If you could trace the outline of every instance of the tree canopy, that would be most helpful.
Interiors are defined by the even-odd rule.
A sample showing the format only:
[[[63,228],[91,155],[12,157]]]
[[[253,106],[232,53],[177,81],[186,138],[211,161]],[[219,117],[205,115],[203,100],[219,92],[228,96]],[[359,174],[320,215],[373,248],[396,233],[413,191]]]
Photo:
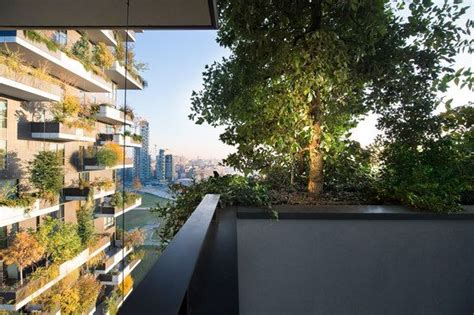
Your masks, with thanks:
[[[388,167],[392,148],[398,152],[397,144],[402,142],[416,154],[421,141],[433,138],[442,128],[433,112],[443,101],[439,96],[451,82],[472,90],[471,69],[454,69],[454,57],[461,52],[471,53],[472,40],[469,36],[473,23],[468,19],[464,26],[459,24],[467,9],[458,3],[437,5],[430,1],[392,2],[380,0],[374,1],[327,1],[317,0],[277,1],[251,0],[236,1],[219,1],[219,23],[218,43],[232,51],[231,56],[205,67],[203,91],[192,93],[192,119],[199,124],[206,122],[214,126],[226,126],[220,138],[224,143],[235,146],[237,151],[226,158],[225,163],[247,172],[258,172],[268,175],[283,167],[289,176],[296,171],[298,176],[307,179],[307,191],[318,198],[324,186],[324,176],[333,182],[335,162],[345,150],[361,151],[349,139],[350,131],[365,114],[373,111],[381,116],[377,127],[385,133],[383,139],[379,139],[379,149],[384,151],[380,165]]]

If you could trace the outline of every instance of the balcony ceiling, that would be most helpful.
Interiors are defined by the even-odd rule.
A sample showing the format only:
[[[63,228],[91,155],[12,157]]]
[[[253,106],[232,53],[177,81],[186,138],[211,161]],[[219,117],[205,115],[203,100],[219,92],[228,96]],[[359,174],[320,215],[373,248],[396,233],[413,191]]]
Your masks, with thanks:
[[[41,0],[16,0],[14,1],[2,1],[0,5],[0,28],[12,29],[21,28],[104,28],[126,28],[126,0]],[[130,6],[129,27],[133,29],[213,29],[217,28],[216,13],[216,0],[130,0]]]

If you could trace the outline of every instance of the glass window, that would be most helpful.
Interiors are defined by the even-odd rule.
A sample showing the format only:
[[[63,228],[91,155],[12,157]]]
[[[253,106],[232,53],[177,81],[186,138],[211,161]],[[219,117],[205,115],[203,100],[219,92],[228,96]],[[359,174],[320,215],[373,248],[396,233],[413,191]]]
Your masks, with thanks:
[[[58,211],[56,211],[52,213],[51,212],[51,217],[59,220],[64,222],[64,205],[61,205]]]
[[[5,100],[1,100],[0,98],[0,128],[7,128],[7,101]]]
[[[55,152],[60,160],[62,165],[65,165],[65,144],[51,143],[50,146],[50,151]]]
[[[5,140],[0,140],[0,170],[5,170],[7,165],[7,141]]]
[[[66,46],[67,44],[67,30],[58,30],[54,33],[53,38],[54,42],[61,46]]]
[[[114,217],[105,217],[104,220],[104,228],[106,229],[114,225]]]
[[[0,248],[4,249],[5,248],[8,246],[8,234],[7,227],[5,226],[0,228]]]

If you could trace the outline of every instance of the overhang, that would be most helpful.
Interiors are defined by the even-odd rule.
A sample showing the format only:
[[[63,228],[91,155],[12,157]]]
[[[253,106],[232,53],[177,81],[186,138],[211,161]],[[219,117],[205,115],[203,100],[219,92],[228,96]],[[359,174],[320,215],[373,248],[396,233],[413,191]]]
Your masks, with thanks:
[[[10,29],[33,28],[99,28],[106,29],[117,28],[121,29],[129,27],[135,29],[217,29],[216,0],[129,0],[129,22],[127,26],[127,0],[41,0],[16,0],[14,1],[3,1],[0,5],[0,27]]]

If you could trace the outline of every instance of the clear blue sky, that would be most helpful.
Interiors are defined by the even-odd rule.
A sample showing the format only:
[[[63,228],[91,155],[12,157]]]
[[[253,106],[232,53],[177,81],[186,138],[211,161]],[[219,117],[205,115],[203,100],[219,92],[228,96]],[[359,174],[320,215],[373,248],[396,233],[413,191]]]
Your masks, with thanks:
[[[148,81],[148,87],[141,91],[129,91],[127,103],[134,108],[136,113],[149,121],[151,130],[151,150],[155,144],[160,148],[169,149],[171,153],[185,156],[189,158],[201,157],[206,158],[223,158],[233,149],[219,142],[218,136],[223,129],[215,129],[207,125],[196,125],[186,117],[190,112],[190,97],[193,90],[200,90],[202,85],[202,74],[205,65],[229,55],[228,51],[215,43],[216,31],[148,31],[137,34],[135,49],[137,60],[148,64],[149,70],[144,72],[143,76]],[[123,96],[119,96],[118,104],[123,104]]]

